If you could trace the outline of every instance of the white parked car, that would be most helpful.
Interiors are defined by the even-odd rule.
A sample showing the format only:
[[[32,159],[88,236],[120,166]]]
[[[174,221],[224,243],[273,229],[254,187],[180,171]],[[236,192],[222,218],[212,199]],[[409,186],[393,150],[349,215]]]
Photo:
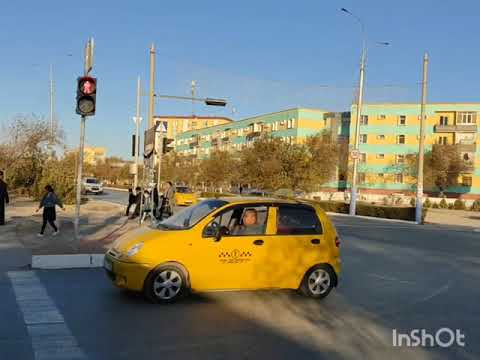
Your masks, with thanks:
[[[98,194],[102,194],[103,192],[103,183],[99,182],[96,178],[90,177],[83,179],[82,186],[82,192],[85,194],[91,193]]]

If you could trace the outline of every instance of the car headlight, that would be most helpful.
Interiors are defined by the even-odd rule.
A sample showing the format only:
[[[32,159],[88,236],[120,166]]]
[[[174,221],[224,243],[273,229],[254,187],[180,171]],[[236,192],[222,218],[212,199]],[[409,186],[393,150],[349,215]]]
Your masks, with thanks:
[[[143,243],[138,243],[130,248],[127,252],[127,256],[129,257],[133,256],[139,252],[143,246]]]

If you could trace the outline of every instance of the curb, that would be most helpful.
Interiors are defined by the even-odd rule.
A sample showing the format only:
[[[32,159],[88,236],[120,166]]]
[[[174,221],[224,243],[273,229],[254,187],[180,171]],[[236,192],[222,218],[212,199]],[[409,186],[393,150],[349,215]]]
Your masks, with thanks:
[[[103,267],[104,254],[70,254],[66,255],[32,255],[31,269],[62,269],[85,268],[94,268]]]
[[[391,219],[374,217],[357,215],[352,216],[352,215],[341,213],[329,212],[325,212],[330,216],[334,216],[351,217],[361,219],[372,220],[376,221],[391,222],[402,223],[412,225],[417,225],[416,222],[412,221],[396,219]]]

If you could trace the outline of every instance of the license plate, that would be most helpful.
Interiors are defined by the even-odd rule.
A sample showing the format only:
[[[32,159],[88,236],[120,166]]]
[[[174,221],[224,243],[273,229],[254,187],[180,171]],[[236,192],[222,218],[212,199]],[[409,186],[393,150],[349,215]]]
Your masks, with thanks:
[[[113,271],[113,265],[111,261],[107,258],[105,256],[104,261],[104,268],[109,271]]]

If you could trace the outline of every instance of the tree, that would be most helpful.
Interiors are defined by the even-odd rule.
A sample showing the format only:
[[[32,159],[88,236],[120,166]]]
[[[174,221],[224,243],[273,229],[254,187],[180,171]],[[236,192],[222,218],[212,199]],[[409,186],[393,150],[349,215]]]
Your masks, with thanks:
[[[41,117],[33,115],[18,115],[11,120],[7,125],[3,126],[2,133],[4,137],[0,139],[0,168],[6,169],[10,187],[14,189],[24,189],[29,194],[38,182],[42,173],[47,160],[51,156],[48,145],[58,146],[62,146],[64,137],[62,129],[56,128],[52,129],[49,123]]]
[[[242,151],[240,157],[240,163],[241,175],[244,181],[265,190],[277,190],[281,188],[310,191],[333,178],[337,169],[340,154],[339,145],[330,132],[322,132],[307,138],[304,144],[290,144],[277,137],[264,136],[255,141],[252,146]]]
[[[214,151],[208,159],[201,160],[199,166],[199,175],[207,184],[214,188],[228,187],[234,179],[235,168],[238,166],[237,161],[233,155],[226,151]]]
[[[441,194],[450,187],[458,185],[458,179],[461,173],[466,170],[466,165],[462,159],[459,151],[457,145],[446,145],[434,144],[432,150],[425,153],[424,158],[424,188],[431,191],[438,189]],[[418,162],[416,153],[407,157],[407,163],[406,172],[412,176],[417,177],[417,166]]]

